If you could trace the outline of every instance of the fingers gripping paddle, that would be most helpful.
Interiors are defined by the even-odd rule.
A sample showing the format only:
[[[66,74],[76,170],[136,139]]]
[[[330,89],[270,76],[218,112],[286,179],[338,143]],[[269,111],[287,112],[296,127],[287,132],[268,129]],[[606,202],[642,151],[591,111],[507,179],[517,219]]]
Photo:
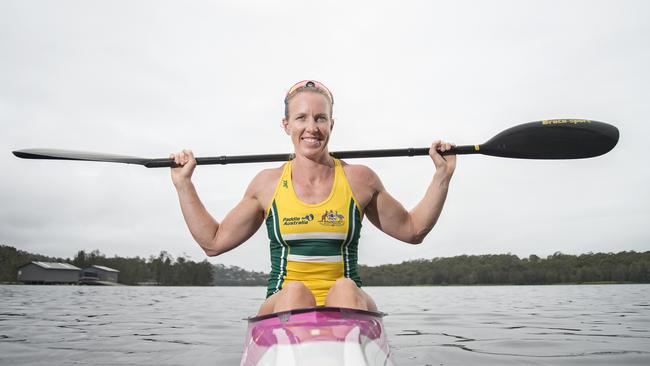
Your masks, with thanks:
[[[457,146],[443,153],[443,155],[463,154],[480,154],[499,157],[529,159],[576,159],[600,156],[612,150],[618,142],[619,134],[617,127],[601,122],[577,119],[555,119],[526,123],[504,130],[483,144],[477,145]],[[149,168],[176,166],[172,159],[150,159],[118,155],[51,149],[26,149],[12,152],[16,157],[28,159],[46,159],[109,162],[144,165]],[[330,154],[338,159],[429,155],[429,147],[421,148],[345,151],[333,152]],[[196,158],[198,165],[288,161],[293,158],[293,154],[270,154],[266,155],[254,155],[207,157]]]

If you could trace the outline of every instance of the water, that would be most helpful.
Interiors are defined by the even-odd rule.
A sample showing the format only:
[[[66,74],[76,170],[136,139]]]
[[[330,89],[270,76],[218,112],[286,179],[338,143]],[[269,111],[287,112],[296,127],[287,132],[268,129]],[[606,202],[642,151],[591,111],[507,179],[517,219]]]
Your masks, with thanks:
[[[596,286],[393,287],[389,288],[365,288],[388,315],[384,321],[397,365],[650,365],[650,285],[603,285]],[[0,365],[237,365],[240,359],[246,323],[240,319],[255,313],[265,292],[263,288],[193,287],[0,286]]]

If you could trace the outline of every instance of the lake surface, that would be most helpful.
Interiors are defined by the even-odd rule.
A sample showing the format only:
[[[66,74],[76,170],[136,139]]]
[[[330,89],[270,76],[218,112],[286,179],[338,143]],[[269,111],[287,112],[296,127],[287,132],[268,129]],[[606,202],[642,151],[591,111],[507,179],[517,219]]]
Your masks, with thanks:
[[[381,310],[389,314],[384,320],[396,364],[403,365],[650,365],[650,285],[584,285],[577,286],[373,287],[365,288],[375,299]],[[0,365],[237,365],[240,360],[246,325],[242,318],[255,313],[266,291],[260,287],[94,287],[72,286],[20,286],[0,285]]]

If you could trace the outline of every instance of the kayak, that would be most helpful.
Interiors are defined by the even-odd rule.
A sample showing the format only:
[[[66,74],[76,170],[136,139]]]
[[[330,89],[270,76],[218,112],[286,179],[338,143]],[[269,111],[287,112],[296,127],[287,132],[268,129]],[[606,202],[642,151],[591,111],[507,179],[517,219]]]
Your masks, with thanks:
[[[326,365],[369,366],[379,365],[394,366],[382,320],[385,313],[333,307],[313,307],[248,318],[248,326],[244,352],[240,366],[296,366],[307,365],[311,366]]]

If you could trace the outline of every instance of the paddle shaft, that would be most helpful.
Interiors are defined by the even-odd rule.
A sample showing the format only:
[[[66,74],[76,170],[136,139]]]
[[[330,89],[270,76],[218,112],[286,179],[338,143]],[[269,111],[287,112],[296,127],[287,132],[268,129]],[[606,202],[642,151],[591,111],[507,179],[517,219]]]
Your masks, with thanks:
[[[217,157],[196,157],[197,165],[213,165],[217,164],[221,165],[247,163],[272,162],[279,162],[291,160],[295,154],[266,154],[264,155],[219,156]],[[396,157],[403,156],[420,156],[429,155],[430,148],[405,148],[403,149],[358,150],[352,151],[340,151],[331,153],[332,156],[339,159],[362,158]],[[476,145],[468,145],[466,146],[457,146],[447,151],[441,153],[442,155],[465,154],[470,154],[479,153]],[[163,158],[161,159],[152,159],[143,165],[149,168],[170,167],[176,166],[173,160]]]

